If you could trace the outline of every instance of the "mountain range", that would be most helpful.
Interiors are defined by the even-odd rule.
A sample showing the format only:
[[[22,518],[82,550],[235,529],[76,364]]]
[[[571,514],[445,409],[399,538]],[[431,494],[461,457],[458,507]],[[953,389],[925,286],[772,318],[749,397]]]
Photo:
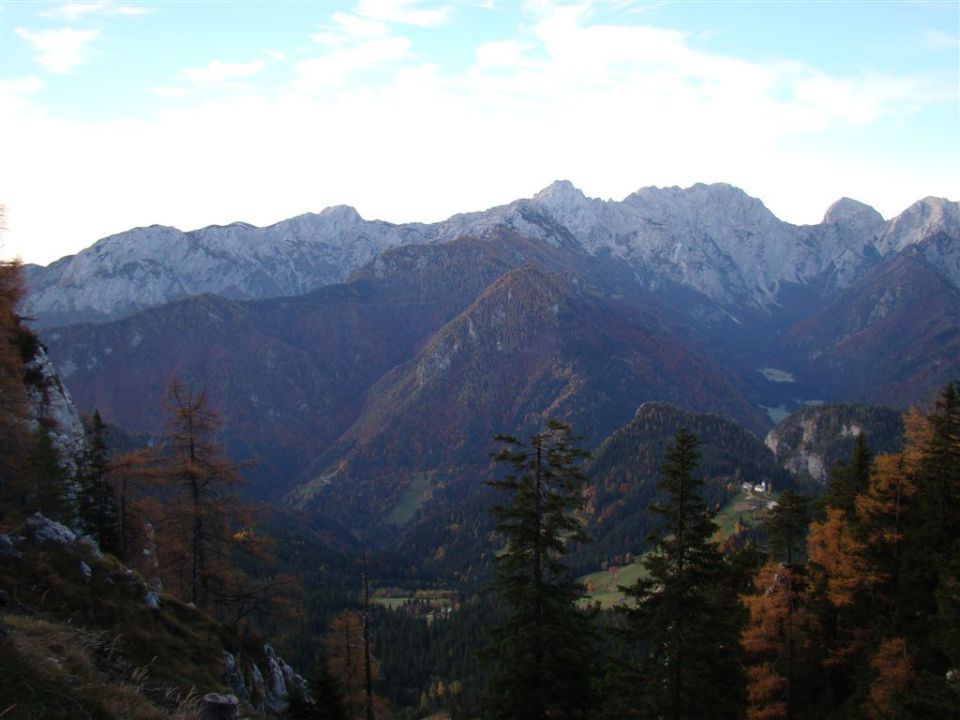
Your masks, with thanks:
[[[61,375],[80,406],[132,431],[155,432],[162,426],[162,389],[173,373],[207,388],[226,421],[225,438],[235,456],[258,456],[252,489],[261,496],[283,497],[356,528],[389,529],[443,513],[475,496],[489,468],[490,437],[503,432],[524,435],[552,416],[571,421],[591,448],[631,421],[642,403],[666,400],[688,411],[720,413],[760,436],[783,414],[813,401],[873,401],[900,407],[925,400],[960,372],[960,215],[956,202],[927,197],[888,222],[866,205],[844,198],[830,207],[820,225],[796,226],[778,220],[760,201],[727,184],[641,190],[618,202],[587,198],[568,182],[558,182],[526,200],[433,224],[366,222],[351,208],[337,207],[263,228],[240,224],[183,233],[172,228],[143,228],[113,236],[45,268],[28,267],[25,312],[34,317]]]
[[[30,294],[23,309],[41,325],[113,319],[186,296],[212,292],[232,299],[252,299],[303,294],[344,279],[389,248],[449,242],[464,235],[484,239],[507,228],[525,237],[594,257],[604,255],[623,260],[639,282],[655,287],[669,281],[688,287],[723,305],[770,309],[777,304],[784,284],[813,285],[828,292],[845,288],[869,266],[914,246],[956,284],[960,281],[960,255],[954,242],[926,242],[942,231],[955,241],[960,219],[957,203],[937,198],[922,199],[888,222],[869,206],[845,198],[832,205],[819,225],[797,226],[778,220],[760,201],[727,184],[697,185],[690,188],[643,188],[620,202],[589,198],[567,181],[558,181],[532,197],[482,212],[457,215],[441,223],[399,225],[362,219],[352,207],[340,206],[286,220],[264,229],[241,223],[184,232],[163,225],[139,228],[102,239],[86,250],[45,267],[26,266]]]

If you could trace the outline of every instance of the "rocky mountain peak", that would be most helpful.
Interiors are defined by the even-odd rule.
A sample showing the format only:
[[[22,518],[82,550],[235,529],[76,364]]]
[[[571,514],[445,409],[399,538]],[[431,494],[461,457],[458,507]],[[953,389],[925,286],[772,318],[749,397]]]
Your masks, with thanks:
[[[652,214],[677,217],[706,216],[721,218],[729,224],[764,224],[777,219],[760,200],[749,195],[741,189],[726,183],[716,183],[710,184],[698,183],[688,188],[672,187],[643,187],[625,199],[624,203],[647,211]]]
[[[577,188],[569,180],[558,180],[534,195],[533,200],[536,203],[550,209],[567,207],[584,201],[586,198],[583,192]]]
[[[881,214],[870,206],[851,198],[843,197],[830,205],[825,214],[822,223],[827,224],[834,224],[855,225],[861,228],[875,230],[885,222]]]
[[[22,309],[45,326],[120,317],[185,296],[213,291],[238,300],[301,294],[344,280],[391,248],[429,244],[445,244],[464,236],[488,240],[507,228],[522,237],[574,255],[614,258],[627,265],[652,288],[666,282],[684,285],[723,305],[765,309],[777,307],[781,284],[806,285],[829,273],[828,293],[849,285],[874,259],[887,258],[942,231],[941,240],[923,253],[932,264],[948,267],[950,278],[960,279],[960,261],[953,240],[960,237],[957,203],[928,197],[886,224],[874,209],[845,197],[829,208],[824,224],[800,227],[779,220],[760,200],[727,183],[642,188],[621,202],[589,198],[568,180],[559,180],[529,198],[484,211],[457,215],[437,224],[410,223],[401,225],[363,219],[354,207],[339,205],[260,228],[241,223],[186,232],[164,227],[139,228],[103,240],[87,250],[45,268],[29,267],[26,276],[31,291]]]
[[[908,246],[920,243],[924,239],[936,233],[941,232],[956,240],[960,240],[960,203],[937,197],[927,197],[910,206],[902,213],[886,223],[879,238],[878,248],[883,254],[898,252]]]
[[[319,213],[319,217],[342,223],[358,223],[363,222],[363,218],[353,206],[341,205],[330,206],[326,208]]]

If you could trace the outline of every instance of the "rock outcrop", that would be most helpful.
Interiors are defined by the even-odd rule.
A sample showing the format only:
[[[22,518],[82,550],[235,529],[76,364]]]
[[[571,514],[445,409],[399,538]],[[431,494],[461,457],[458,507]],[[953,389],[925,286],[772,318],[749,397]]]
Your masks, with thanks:
[[[385,250],[399,246],[449,242],[461,236],[486,238],[508,228],[523,236],[590,256],[607,255],[625,260],[644,284],[680,283],[724,305],[768,309],[776,305],[783,285],[827,282],[826,289],[844,288],[879,257],[888,258],[941,232],[958,244],[960,220],[956,202],[928,197],[886,223],[873,208],[845,198],[832,205],[820,225],[796,226],[779,220],[757,199],[727,184],[641,189],[619,202],[589,198],[567,181],[558,181],[530,198],[482,211],[457,215],[437,224],[396,224],[362,219],[352,207],[339,206],[289,219],[263,229],[242,223],[184,232],[163,226],[139,228],[105,238],[89,248],[45,267],[27,266],[29,293],[23,308],[42,325],[67,324],[85,320],[101,321],[120,317],[185,296],[212,293],[236,299],[297,295],[343,280]],[[960,267],[950,270],[954,283],[960,282]]]

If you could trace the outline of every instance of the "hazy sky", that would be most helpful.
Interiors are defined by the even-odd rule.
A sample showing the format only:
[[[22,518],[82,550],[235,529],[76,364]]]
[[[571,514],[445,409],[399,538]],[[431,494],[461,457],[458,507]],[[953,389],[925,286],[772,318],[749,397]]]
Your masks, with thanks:
[[[375,0],[351,2],[159,2],[92,0],[67,4],[0,0],[0,202],[7,207],[1,254],[43,264],[129,227],[158,223],[188,229],[240,220],[262,225],[335,204],[351,204],[367,219],[432,221],[530,196],[555,179],[569,179],[589,196],[620,199],[642,186],[727,181],[760,198],[777,216],[795,223],[817,223],[830,202],[845,195],[870,203],[888,218],[927,194],[960,199],[960,2],[763,3],[486,1],[446,3]]]

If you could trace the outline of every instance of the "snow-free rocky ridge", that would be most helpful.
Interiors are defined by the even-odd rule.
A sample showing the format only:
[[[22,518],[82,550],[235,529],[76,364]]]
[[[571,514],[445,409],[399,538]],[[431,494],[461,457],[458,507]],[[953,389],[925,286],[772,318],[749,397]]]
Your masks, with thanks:
[[[832,205],[821,224],[799,227],[779,220],[757,199],[727,184],[641,189],[620,201],[589,198],[567,181],[557,181],[532,197],[480,212],[461,214],[435,224],[365,221],[352,207],[336,206],[260,228],[240,223],[185,232],[163,225],[139,228],[105,238],[87,249],[45,267],[26,266],[29,292],[23,311],[44,326],[114,319],[191,294],[213,293],[237,299],[298,295],[341,281],[387,249],[403,245],[445,243],[465,235],[485,239],[504,229],[577,253],[622,259],[642,284],[653,289],[669,282],[692,288],[728,309],[768,310],[776,306],[784,284],[814,285],[820,292],[833,292],[848,286],[875,262],[914,248],[939,265],[954,284],[960,285],[960,214],[957,202],[926,197],[886,223],[873,208],[845,198]]]

